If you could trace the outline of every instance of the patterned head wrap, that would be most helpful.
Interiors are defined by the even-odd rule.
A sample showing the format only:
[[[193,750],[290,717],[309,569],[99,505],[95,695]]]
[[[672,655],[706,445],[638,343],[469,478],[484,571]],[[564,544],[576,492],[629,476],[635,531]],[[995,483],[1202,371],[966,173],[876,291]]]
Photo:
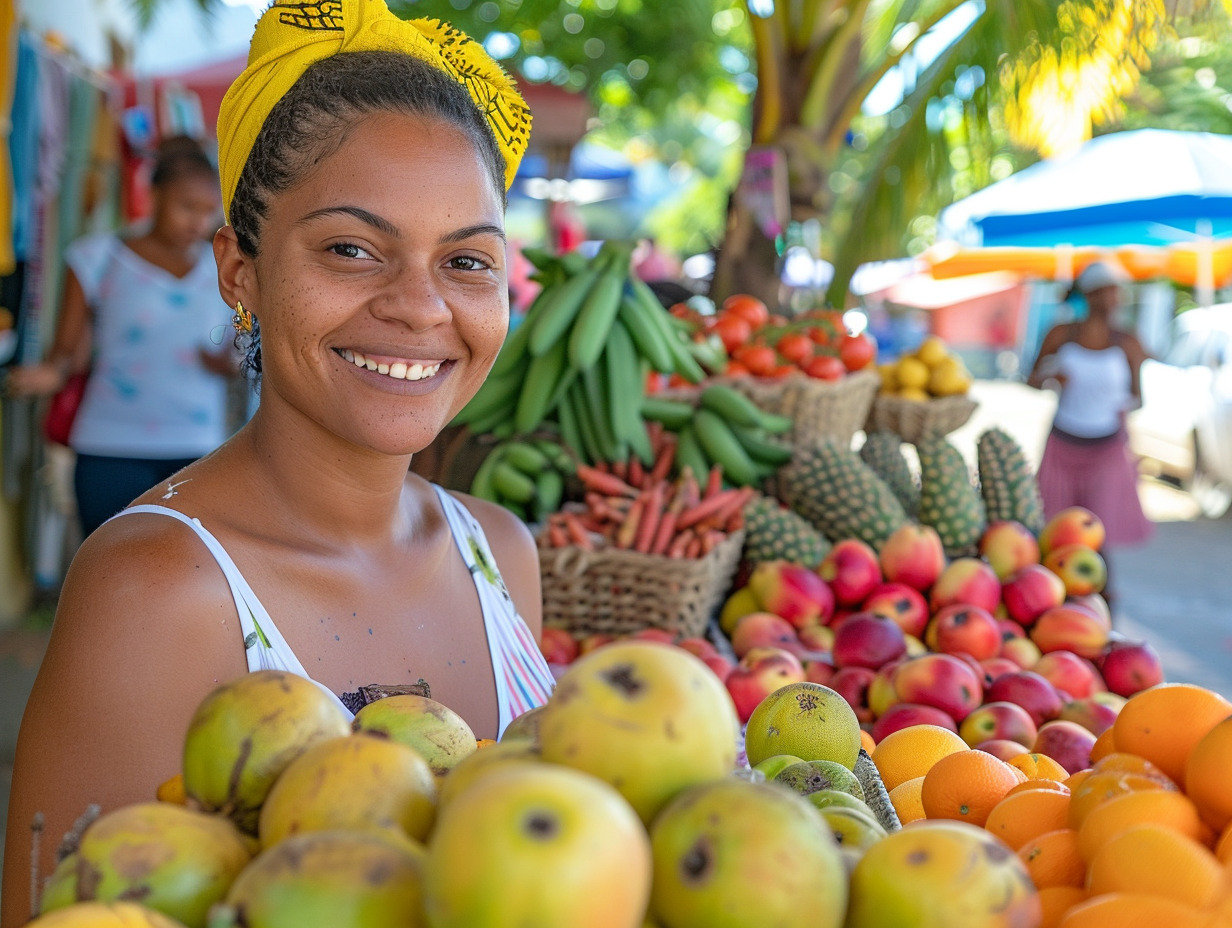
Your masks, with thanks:
[[[218,118],[219,168],[224,209],[228,214],[238,181],[256,139],[271,110],[312,63],[339,53],[371,51],[393,51],[415,56],[450,75],[464,86],[490,125],[506,163],[505,184],[508,190],[529,141],[531,115],[515,84],[481,46],[450,25],[434,19],[400,20],[389,11],[384,0],[321,0],[307,3],[278,0],[258,20],[251,44],[247,67],[229,88],[223,100]]]

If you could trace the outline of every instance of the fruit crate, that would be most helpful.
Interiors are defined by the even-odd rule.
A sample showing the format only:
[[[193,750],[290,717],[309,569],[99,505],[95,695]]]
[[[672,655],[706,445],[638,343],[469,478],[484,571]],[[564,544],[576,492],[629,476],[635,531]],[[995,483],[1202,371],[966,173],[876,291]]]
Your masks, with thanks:
[[[884,430],[896,433],[906,442],[915,444],[927,435],[945,435],[959,428],[968,421],[979,404],[967,395],[959,395],[922,400],[907,399],[890,395],[877,395],[873,401],[864,426],[866,431]]]
[[[795,374],[776,379],[745,377],[728,378],[724,381],[747,396],[763,409],[789,418],[794,422],[789,437],[794,447],[813,447],[827,439],[850,441],[858,430],[864,427],[880,384],[880,377],[874,370],[863,370],[848,375],[837,381],[826,381]]]
[[[544,625],[563,628],[576,635],[596,634],[627,635],[651,627],[664,629],[684,637],[701,636],[731,585],[743,549],[744,531],[733,532],[706,555],[696,559],[672,558],[610,547],[588,552],[577,546],[539,549]]]

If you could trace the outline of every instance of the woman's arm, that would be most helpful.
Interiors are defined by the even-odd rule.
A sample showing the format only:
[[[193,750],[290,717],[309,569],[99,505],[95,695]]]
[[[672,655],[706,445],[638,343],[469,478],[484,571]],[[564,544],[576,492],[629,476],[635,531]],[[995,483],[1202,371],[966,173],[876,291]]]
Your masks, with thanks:
[[[1068,335],[1067,326],[1055,326],[1046,335],[1037,354],[1033,367],[1027,379],[1027,384],[1038,389],[1043,389],[1048,380],[1058,378],[1046,369],[1046,360],[1052,357],[1066,341]]]
[[[72,373],[85,370],[88,365],[92,346],[92,315],[82,287],[72,269],[66,271],[65,285],[51,349],[44,362],[17,367],[8,374],[7,389],[12,395],[49,395],[58,391]]]
[[[241,633],[225,581],[206,549],[183,527],[164,517],[133,515],[105,526],[85,541],[66,577],[49,645],[24,714],[17,746],[8,816],[0,928],[16,928],[30,918],[31,823],[38,812],[44,819],[38,870],[44,878],[51,873],[59,840],[92,802],[107,810],[132,802],[153,800],[158,784],[180,771],[182,745],[187,724],[200,701],[216,686],[246,672]]]

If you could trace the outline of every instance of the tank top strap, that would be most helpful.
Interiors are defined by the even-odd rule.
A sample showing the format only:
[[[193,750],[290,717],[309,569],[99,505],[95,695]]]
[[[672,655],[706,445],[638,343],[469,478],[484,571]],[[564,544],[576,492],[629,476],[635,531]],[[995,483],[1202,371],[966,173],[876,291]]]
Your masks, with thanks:
[[[531,632],[519,614],[499,571],[482,527],[462,503],[438,485],[433,484],[458,549],[473,578],[481,607],[496,684],[499,714],[499,734],[517,716],[546,702],[554,686],[554,678]]]
[[[272,618],[221,543],[198,520],[172,508],[149,504],[139,504],[122,510],[111,519],[132,514],[158,514],[171,517],[189,527],[207,547],[224,575],[232,594],[241,628],[249,672],[259,670],[281,670],[312,679],[285,640]],[[318,681],[313,680],[338,703],[350,718],[352,714],[338,696]]]

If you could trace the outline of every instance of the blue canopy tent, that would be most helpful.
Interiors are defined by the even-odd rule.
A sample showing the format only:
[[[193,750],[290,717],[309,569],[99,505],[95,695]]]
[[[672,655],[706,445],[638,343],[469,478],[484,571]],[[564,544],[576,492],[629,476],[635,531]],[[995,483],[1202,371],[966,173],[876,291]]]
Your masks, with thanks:
[[[1207,133],[1146,129],[1120,132],[1097,137],[1070,154],[1037,163],[958,202],[941,212],[939,236],[969,246],[1053,247],[1057,245],[1115,247],[1130,245],[1160,246],[1232,235],[1232,136]]]

